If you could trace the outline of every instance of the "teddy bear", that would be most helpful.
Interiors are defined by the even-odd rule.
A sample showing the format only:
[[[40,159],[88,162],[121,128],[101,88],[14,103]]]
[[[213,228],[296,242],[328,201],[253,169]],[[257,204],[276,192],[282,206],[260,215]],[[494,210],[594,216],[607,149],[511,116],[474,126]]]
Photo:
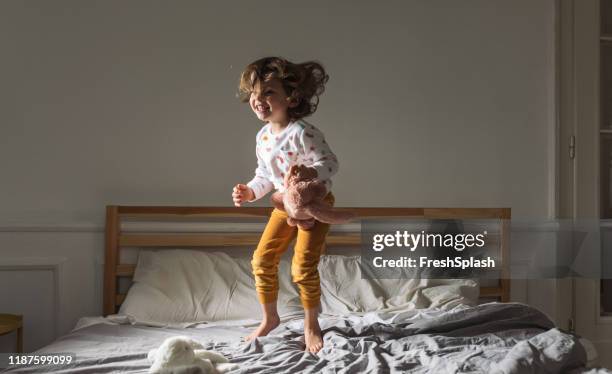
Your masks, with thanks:
[[[231,364],[223,355],[213,351],[204,350],[202,345],[196,341],[186,336],[175,336],[167,339],[163,342],[159,348],[150,350],[147,357],[152,364],[149,370],[151,374],[211,374],[223,373],[237,368],[237,364]]]
[[[330,224],[336,224],[345,223],[354,217],[352,212],[334,210],[331,205],[324,201],[327,190],[324,182],[315,179],[310,177],[308,168],[303,165],[293,165],[288,171],[284,178],[284,182],[285,192],[274,192],[271,197],[272,204],[278,209],[286,212],[288,217],[286,222],[291,226],[297,226],[301,229],[308,230],[314,226],[315,220]]]

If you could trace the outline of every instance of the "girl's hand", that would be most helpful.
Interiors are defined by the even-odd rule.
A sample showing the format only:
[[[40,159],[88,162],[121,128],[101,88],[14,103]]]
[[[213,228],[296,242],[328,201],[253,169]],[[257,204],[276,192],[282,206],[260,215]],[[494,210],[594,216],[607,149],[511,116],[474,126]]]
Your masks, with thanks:
[[[240,207],[243,202],[247,202],[254,199],[255,195],[252,189],[246,185],[242,184],[238,184],[233,188],[232,197],[235,207]]]

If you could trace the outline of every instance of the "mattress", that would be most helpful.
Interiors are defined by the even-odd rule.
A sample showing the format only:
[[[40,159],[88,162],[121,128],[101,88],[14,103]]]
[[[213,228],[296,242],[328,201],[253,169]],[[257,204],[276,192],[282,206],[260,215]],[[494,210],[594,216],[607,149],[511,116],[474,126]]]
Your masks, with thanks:
[[[8,372],[31,373],[52,371],[58,373],[146,373],[150,366],[147,357],[148,350],[159,346],[166,338],[179,335],[188,336],[202,343],[205,349],[218,351],[240,366],[231,373],[447,373],[463,372],[484,373],[514,373],[535,372],[584,373],[589,372],[612,373],[608,370],[590,371],[584,367],[587,360],[586,352],[578,338],[557,329],[547,317],[536,309],[520,303],[489,303],[471,307],[458,306],[450,310],[428,309],[385,312],[357,313],[338,316],[321,316],[320,322],[324,336],[324,348],[316,355],[305,353],[303,338],[303,320],[299,318],[285,320],[271,334],[246,344],[240,339],[252,330],[254,321],[225,321],[186,328],[157,327],[115,323],[102,319],[89,325],[85,324],[35,353],[69,352],[77,354],[74,362],[66,366],[10,368]]]

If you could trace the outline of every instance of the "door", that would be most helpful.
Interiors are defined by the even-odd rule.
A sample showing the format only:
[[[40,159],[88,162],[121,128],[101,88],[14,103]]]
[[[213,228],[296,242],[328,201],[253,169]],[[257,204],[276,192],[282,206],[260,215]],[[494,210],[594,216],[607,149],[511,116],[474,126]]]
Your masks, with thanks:
[[[612,118],[606,118],[612,96],[605,99],[608,72],[612,67],[612,48],[612,43],[606,41],[608,31],[612,37],[612,28],[608,30],[606,24],[612,5],[610,0],[560,0],[559,56],[560,74],[559,86],[560,90],[559,187],[559,209],[561,217],[573,218],[576,225],[592,222],[598,235],[596,244],[600,252],[590,254],[592,260],[600,266],[612,250],[610,242],[605,240],[609,224],[607,220],[611,199],[610,176],[612,141]],[[599,364],[612,369],[612,312],[608,316],[611,286],[610,281],[600,279],[611,271],[606,268],[602,275],[573,278],[573,321],[576,332],[590,340],[595,346],[599,354]]]

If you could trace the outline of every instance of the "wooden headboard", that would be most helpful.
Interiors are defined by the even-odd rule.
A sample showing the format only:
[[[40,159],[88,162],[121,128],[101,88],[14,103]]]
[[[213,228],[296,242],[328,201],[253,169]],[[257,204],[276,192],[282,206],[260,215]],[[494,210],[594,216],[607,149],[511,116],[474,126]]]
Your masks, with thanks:
[[[134,274],[135,264],[120,264],[120,249],[129,247],[144,248],[156,248],[235,247],[256,246],[260,238],[261,232],[215,232],[187,233],[151,232],[141,233],[122,230],[122,223],[126,220],[153,220],[158,221],[182,219],[196,220],[201,219],[211,219],[258,218],[263,219],[270,215],[272,208],[248,207],[184,207],[162,206],[107,206],[106,212],[104,290],[103,297],[104,315],[115,314],[125,298],[125,293],[118,293],[118,278],[132,278]],[[481,297],[495,298],[504,302],[510,300],[509,252],[511,208],[338,208],[342,210],[349,210],[357,215],[356,219],[397,218],[428,219],[500,219],[499,236],[501,271],[497,286],[481,287],[480,292]],[[361,232],[336,232],[332,231],[327,235],[327,246],[359,247],[361,243]]]

